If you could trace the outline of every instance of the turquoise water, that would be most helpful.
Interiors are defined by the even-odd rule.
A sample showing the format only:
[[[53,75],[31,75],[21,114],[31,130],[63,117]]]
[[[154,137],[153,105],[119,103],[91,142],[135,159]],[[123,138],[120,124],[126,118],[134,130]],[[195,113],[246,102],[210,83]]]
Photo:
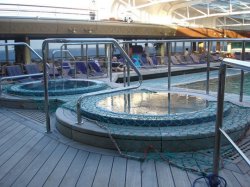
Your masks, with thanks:
[[[177,76],[172,76],[171,79],[171,86],[174,86],[182,84],[183,85],[179,87],[183,87],[188,88],[190,87],[185,86],[189,84],[191,89],[192,83],[199,85],[195,88],[199,90],[204,90],[205,83],[206,77],[206,72],[203,72],[199,73],[185,74]],[[165,90],[168,86],[168,78],[166,77],[162,78],[160,78],[147,80],[143,80],[142,86],[159,89],[164,88]],[[239,74],[241,72],[238,70],[228,69],[227,72],[227,76],[230,76]],[[215,70],[210,72],[210,80],[218,78],[218,70]],[[197,83],[197,81],[198,81],[200,82]],[[200,88],[199,86],[200,84]]]
[[[239,94],[240,92],[240,75],[234,75],[226,78],[225,91],[225,93],[230,93]],[[197,82],[184,85],[180,85],[177,87],[181,87],[190,89],[201,90],[205,90],[206,88],[206,82],[204,81],[197,81]],[[243,93],[246,95],[250,95],[250,73],[246,74],[245,73],[244,82]],[[209,90],[215,92],[217,92],[218,88],[218,79],[214,79],[209,81]]]

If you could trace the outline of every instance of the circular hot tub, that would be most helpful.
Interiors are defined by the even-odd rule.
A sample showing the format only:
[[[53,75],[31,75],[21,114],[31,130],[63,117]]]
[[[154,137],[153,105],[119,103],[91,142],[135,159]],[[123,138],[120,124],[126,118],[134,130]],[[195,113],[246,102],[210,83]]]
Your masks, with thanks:
[[[73,108],[69,104],[57,109],[56,114],[56,126],[59,131],[66,136],[80,142],[99,147],[111,149],[116,149],[119,145],[119,149],[125,152],[138,152],[142,153],[150,147],[153,147],[161,152],[170,151],[178,152],[195,151],[214,147],[214,138],[217,104],[216,99],[211,96],[185,92],[152,91],[144,90],[129,91],[112,93],[106,93],[95,95],[88,95],[82,100],[81,105],[82,123],[76,123],[76,117],[72,112]],[[235,105],[229,102],[225,102],[223,114],[224,116],[223,127],[234,141],[238,140],[248,127],[250,119],[248,114],[250,109]],[[223,139],[221,144],[225,146],[228,142]]]
[[[105,94],[97,97],[90,97],[86,100],[82,102],[82,115],[95,120],[113,124],[133,126],[149,126],[149,127],[156,126],[167,126],[171,125],[175,126],[180,125],[195,124],[214,120],[216,114],[215,112],[216,102],[209,102],[205,99],[201,97],[187,94],[180,93],[158,92],[150,92],[138,91],[136,92],[130,92],[110,94],[108,95]],[[225,111],[228,111],[227,107],[225,107]]]
[[[49,80],[48,83],[48,94],[51,96],[60,96],[65,95],[82,94],[97,91],[105,89],[108,87],[105,83],[98,81],[89,80],[75,79],[61,79],[59,80]],[[44,86],[43,81],[36,81],[32,82],[14,85],[7,88],[7,93],[15,95],[26,96],[44,96]]]

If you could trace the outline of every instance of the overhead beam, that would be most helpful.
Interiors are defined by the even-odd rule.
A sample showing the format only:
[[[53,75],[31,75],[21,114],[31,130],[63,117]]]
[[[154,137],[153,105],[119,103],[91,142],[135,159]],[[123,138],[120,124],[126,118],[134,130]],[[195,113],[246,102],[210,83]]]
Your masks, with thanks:
[[[250,14],[250,10],[246,10],[248,11],[238,11],[234,12],[218,13],[210,13],[208,16],[208,14],[200,16],[196,16],[188,18],[181,19],[180,21],[189,21],[199,19],[205,18],[218,17],[228,16],[233,15],[237,15]]]

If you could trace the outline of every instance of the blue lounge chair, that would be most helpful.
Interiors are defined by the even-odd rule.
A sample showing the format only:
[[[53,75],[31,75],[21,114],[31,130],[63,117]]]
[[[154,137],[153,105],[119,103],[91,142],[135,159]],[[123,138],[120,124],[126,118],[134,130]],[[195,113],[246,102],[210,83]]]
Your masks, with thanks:
[[[28,64],[24,65],[25,71],[26,69],[27,74],[34,74],[41,73],[37,64]],[[38,76],[33,77],[36,79],[40,79],[44,76],[41,75],[38,75]]]
[[[92,60],[88,62],[89,65],[94,72],[94,74],[92,75],[96,76],[100,76],[104,75],[104,73],[100,66],[99,62],[96,60]]]
[[[78,61],[76,62],[75,63],[77,72],[80,72],[82,74],[87,74],[87,68],[84,62],[82,61]]]
[[[11,66],[7,66],[6,68],[8,77],[9,76],[14,76],[23,75],[24,74],[20,66],[18,65],[15,65]]]
[[[12,66],[8,66],[6,67],[7,75],[10,76],[17,76],[24,75],[24,74],[20,66],[18,65],[14,65]],[[25,77],[27,78],[19,78],[15,80],[18,80],[20,82],[25,82],[32,81],[35,79],[29,78]]]
[[[65,75],[68,76],[74,76],[75,74],[75,70],[71,65],[69,61],[63,61],[62,64],[62,69]]]

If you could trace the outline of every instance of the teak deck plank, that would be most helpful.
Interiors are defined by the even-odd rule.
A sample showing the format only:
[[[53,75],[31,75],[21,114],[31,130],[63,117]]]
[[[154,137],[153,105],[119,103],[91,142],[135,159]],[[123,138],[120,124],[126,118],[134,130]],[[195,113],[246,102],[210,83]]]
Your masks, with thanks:
[[[166,162],[157,161],[156,164],[156,168],[158,183],[159,187],[166,187],[164,186],[171,187],[175,187],[175,186],[172,175],[169,164],[165,163]]]
[[[120,157],[115,157],[114,160],[112,169],[110,178],[109,187],[119,187],[117,186],[124,187],[125,185],[126,175],[127,159]]]
[[[45,136],[44,136],[27,154],[22,159],[22,160],[17,163],[1,180],[0,182],[0,186],[11,186],[11,185],[23,172],[30,164],[39,154],[44,148],[46,146],[51,142],[51,139]]]
[[[140,187],[142,185],[141,182],[141,163],[139,161],[133,160],[128,160],[127,165],[126,182],[126,187]]]
[[[93,183],[93,181],[95,177],[96,172],[100,161],[101,156],[100,154],[90,153],[82,171],[76,186],[81,187],[82,187],[84,183],[84,187],[91,187]]]
[[[157,187],[158,185],[156,170],[155,162],[152,160],[147,160],[149,161],[144,161],[142,164],[141,168],[142,172],[142,187]]]
[[[17,179],[13,184],[12,186],[15,187],[15,186],[18,187],[27,186],[28,184],[39,170],[43,164],[44,163],[45,163],[48,158],[54,150],[58,144],[58,142],[56,141],[51,141],[41,152],[23,172]]]
[[[59,186],[59,185],[67,171],[72,162],[76,155],[77,151],[77,150],[71,147],[68,147],[68,148],[58,163],[53,171],[50,175],[47,180],[43,186],[46,187],[55,186]]]
[[[54,169],[56,165],[59,161],[66,150],[67,148],[67,146],[62,144],[59,144],[56,148],[51,155],[43,165],[32,179],[28,185],[28,186],[32,187],[31,186],[37,187],[35,186],[42,186],[45,182],[49,176],[50,174]]]
[[[89,153],[88,152],[79,150],[71,165],[68,170],[63,179],[60,185],[62,187],[64,187],[75,186],[83,168],[85,164]],[[83,185],[84,187],[84,184]]]
[[[109,183],[110,176],[113,163],[114,156],[104,156],[104,154],[101,158],[96,174],[93,183],[92,187],[108,187]]]

